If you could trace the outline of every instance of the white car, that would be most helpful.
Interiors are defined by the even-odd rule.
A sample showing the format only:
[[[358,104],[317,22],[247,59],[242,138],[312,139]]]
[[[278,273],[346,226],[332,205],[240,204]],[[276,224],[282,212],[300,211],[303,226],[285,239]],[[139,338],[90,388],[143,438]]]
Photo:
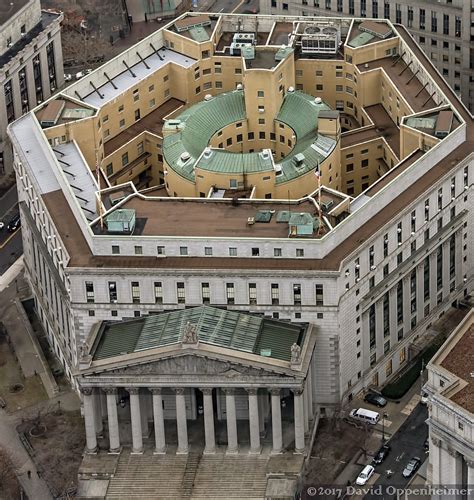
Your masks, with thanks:
[[[4,228],[5,226],[5,225],[1,220],[0,222],[0,230]]]
[[[64,74],[64,78],[65,82],[68,82],[72,80],[73,76],[70,74]]]
[[[428,402],[428,393],[424,392],[422,392],[421,397],[421,403],[426,405]]]
[[[75,77],[77,81],[78,80],[82,78],[88,74],[90,74],[92,71],[92,69],[88,69],[81,71],[77,73],[76,73]]]
[[[356,480],[356,485],[364,485],[367,483],[374,472],[374,467],[370,465],[366,465],[362,471],[360,473]]]

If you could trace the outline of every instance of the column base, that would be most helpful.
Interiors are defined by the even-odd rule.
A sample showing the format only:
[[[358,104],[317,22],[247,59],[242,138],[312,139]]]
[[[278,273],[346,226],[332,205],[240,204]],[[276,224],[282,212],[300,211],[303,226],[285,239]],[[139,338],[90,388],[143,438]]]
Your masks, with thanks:
[[[144,451],[143,448],[136,450],[134,450],[132,448],[131,455],[141,455],[145,452]]]
[[[167,446],[163,447],[165,448],[160,449],[156,449],[153,451],[153,455],[162,455],[166,454],[167,450]]]
[[[227,448],[225,452],[226,455],[235,455],[239,453],[239,449],[237,448],[231,449]]]
[[[176,452],[177,455],[187,455],[189,452],[189,448],[185,448],[187,449],[177,449]]]
[[[302,449],[295,449],[293,452],[293,454],[301,455],[305,453],[305,449],[304,448]]]
[[[257,455],[261,454],[262,448],[262,446],[257,447],[259,448],[254,449],[250,449],[249,452],[250,455]]]
[[[121,445],[120,447],[108,450],[108,454],[115,455],[117,455],[121,453],[122,449]]]
[[[93,455],[97,454],[98,450],[98,446],[94,447],[96,448],[90,449],[86,448],[85,450],[85,454],[89,455]]]
[[[203,454],[206,455],[212,455],[216,454],[216,449],[214,448],[210,449],[204,449]]]
[[[272,455],[281,455],[283,452],[283,450],[281,449],[272,449],[270,453]]]

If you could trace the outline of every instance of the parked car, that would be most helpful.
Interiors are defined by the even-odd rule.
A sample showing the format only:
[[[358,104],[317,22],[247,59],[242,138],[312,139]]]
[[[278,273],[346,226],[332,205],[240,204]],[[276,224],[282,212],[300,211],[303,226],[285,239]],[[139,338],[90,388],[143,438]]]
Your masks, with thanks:
[[[65,72],[64,77],[65,82],[67,82],[71,81],[73,77],[72,74],[66,73]]]
[[[428,393],[427,393],[423,391],[421,395],[421,403],[423,404],[427,404],[428,402]]]
[[[78,80],[91,73],[92,71],[92,69],[88,69],[81,71],[77,73],[76,73],[75,77],[77,81]]]
[[[370,465],[366,465],[362,471],[360,473],[356,480],[356,484],[359,485],[365,485],[368,481],[374,472],[374,467]]]
[[[381,464],[387,457],[388,456],[391,449],[390,445],[386,444],[385,443],[378,451],[374,457],[373,462],[375,464]]]
[[[430,452],[429,451],[429,439],[426,439],[423,446],[426,453]]]
[[[7,226],[7,230],[12,233],[16,231],[21,225],[21,219],[19,214],[18,214],[14,217],[13,217]]]
[[[413,457],[408,463],[405,467],[402,473],[402,475],[406,478],[408,478],[412,476],[419,467],[421,463],[421,459],[417,457]]]
[[[386,399],[376,393],[370,392],[365,395],[364,400],[366,402],[374,405],[381,408],[381,407],[385,407],[387,403]]]
[[[353,409],[348,415],[352,419],[357,420],[363,423],[368,424],[375,425],[379,422],[380,418],[380,414],[376,412],[363,408]]]

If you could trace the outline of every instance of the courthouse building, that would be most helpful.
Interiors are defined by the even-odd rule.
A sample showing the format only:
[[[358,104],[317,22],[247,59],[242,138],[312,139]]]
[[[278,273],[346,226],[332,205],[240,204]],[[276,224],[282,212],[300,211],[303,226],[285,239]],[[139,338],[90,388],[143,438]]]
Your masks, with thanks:
[[[14,149],[25,255],[25,272],[33,293],[36,309],[53,349],[74,386],[83,392],[88,451],[126,447],[184,452],[188,446],[187,429],[204,419],[199,445],[208,450],[270,451],[307,452],[319,417],[330,414],[367,388],[380,388],[408,364],[433,321],[472,290],[472,191],[474,138],[472,116],[404,28],[394,26],[390,21],[194,13],[180,16],[9,126]],[[260,444],[256,430],[267,435],[268,442]]]

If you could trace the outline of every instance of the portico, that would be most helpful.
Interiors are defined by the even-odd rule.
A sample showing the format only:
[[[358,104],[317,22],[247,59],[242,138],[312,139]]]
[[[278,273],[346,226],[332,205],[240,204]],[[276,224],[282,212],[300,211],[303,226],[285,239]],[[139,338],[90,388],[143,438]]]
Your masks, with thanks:
[[[109,453],[118,453],[122,445],[131,446],[132,453],[142,454],[145,442],[153,445],[154,452],[185,454],[190,450],[189,425],[202,425],[201,443],[204,454],[214,454],[217,450],[230,454],[241,453],[260,454],[264,438],[270,453],[278,454],[285,450],[304,454],[314,414],[311,391],[312,377],[311,360],[314,347],[313,325],[295,325],[208,307],[200,307],[121,323],[120,330],[128,343],[134,335],[132,351],[115,355],[115,349],[123,349],[116,324],[101,324],[93,331],[83,352],[78,379],[82,391],[86,436],[86,452],[96,453],[98,422],[102,424],[108,441]],[[157,346],[158,340],[170,335],[171,324],[177,341]],[[175,430],[173,442],[169,442],[166,431],[171,426]],[[225,438],[217,441],[217,430],[224,428]],[[129,431],[118,431],[125,420]],[[150,348],[136,349],[146,340]],[[106,404],[93,404],[98,399]]]

